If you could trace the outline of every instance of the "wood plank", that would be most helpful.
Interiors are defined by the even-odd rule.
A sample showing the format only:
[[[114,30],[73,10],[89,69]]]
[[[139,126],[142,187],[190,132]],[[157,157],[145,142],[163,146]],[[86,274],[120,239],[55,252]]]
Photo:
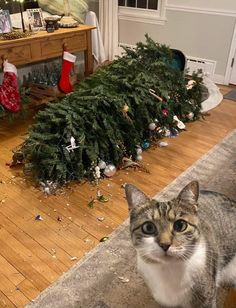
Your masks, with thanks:
[[[1,283],[0,288],[1,291],[9,300],[11,302],[17,307],[23,307],[27,304],[29,300],[21,291],[16,288],[14,284],[9,281],[4,275],[0,274],[0,279]]]
[[[4,307],[11,308],[15,307],[15,306],[4,293],[3,294],[1,290],[0,293],[0,307]]]

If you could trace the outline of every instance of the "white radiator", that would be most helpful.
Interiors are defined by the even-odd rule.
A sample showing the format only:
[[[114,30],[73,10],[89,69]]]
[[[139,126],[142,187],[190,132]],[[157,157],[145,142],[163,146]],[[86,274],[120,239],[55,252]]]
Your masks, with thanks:
[[[190,74],[191,75],[193,71],[198,71],[196,70],[201,69],[205,75],[209,77],[209,78],[213,78],[213,77],[215,73],[216,61],[211,60],[203,59],[187,56],[187,64],[188,74]]]
[[[188,74],[190,74],[191,75],[193,71],[197,71],[200,69],[202,69],[203,73],[210,78],[213,79],[215,72],[216,65],[216,61],[211,60],[207,59],[203,59],[190,56],[186,56],[187,63],[186,64],[186,69],[188,69]],[[121,46],[123,46],[122,45],[126,47],[134,48],[137,46],[124,43],[119,43],[119,56],[121,56],[124,51]]]

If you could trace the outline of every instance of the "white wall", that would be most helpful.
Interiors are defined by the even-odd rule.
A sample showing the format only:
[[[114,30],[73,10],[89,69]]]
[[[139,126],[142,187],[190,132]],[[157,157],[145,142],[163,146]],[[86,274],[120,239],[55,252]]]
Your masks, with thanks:
[[[167,5],[173,6],[184,7],[200,8],[224,11],[236,11],[236,1],[234,0],[177,0],[179,1],[173,0],[167,0]]]
[[[226,0],[222,1],[218,0],[169,0],[168,3],[166,13],[167,20],[165,25],[146,24],[141,22],[136,22],[124,20],[119,20],[119,42],[132,45],[139,41],[144,41],[144,36],[146,32],[155,40],[160,43],[166,44],[172,48],[180,49],[188,56],[216,61],[216,67],[215,74],[223,80],[226,73],[226,68],[236,20],[236,0]]]

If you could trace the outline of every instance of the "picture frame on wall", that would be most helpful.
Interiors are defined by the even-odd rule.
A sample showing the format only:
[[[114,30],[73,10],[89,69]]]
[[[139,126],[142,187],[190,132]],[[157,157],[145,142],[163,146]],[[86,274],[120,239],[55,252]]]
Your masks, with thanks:
[[[44,29],[44,22],[42,13],[42,9],[40,8],[36,8],[32,9],[26,9],[28,17],[30,26],[33,31],[36,31]]]
[[[10,17],[9,10],[0,10],[0,34],[2,34],[12,32],[12,25]]]

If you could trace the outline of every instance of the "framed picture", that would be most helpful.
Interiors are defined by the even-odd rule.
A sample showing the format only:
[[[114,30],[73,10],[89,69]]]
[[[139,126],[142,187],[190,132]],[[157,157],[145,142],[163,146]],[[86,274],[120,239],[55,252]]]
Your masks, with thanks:
[[[12,27],[9,11],[7,10],[0,10],[0,33],[8,33],[12,31]]]
[[[42,12],[41,8],[36,8],[34,9],[27,9],[27,13],[30,25],[32,30],[39,30],[44,29],[44,22],[42,14]]]

